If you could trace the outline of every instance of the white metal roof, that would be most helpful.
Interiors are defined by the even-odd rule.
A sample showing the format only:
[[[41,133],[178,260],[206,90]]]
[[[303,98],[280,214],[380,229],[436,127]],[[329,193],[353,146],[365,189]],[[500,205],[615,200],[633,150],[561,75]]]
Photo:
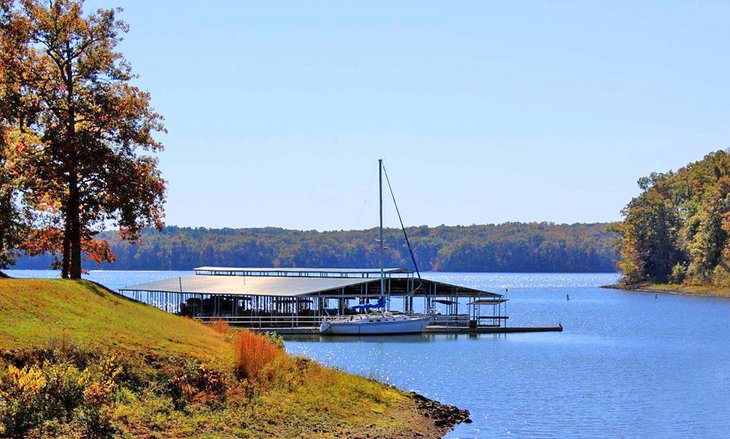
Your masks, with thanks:
[[[220,294],[266,296],[303,296],[329,290],[334,290],[349,286],[372,281],[372,279],[332,277],[260,277],[238,276],[204,275],[195,275],[168,279],[121,288],[120,291],[136,291],[205,294]]]
[[[193,268],[195,272],[200,274],[223,275],[269,276],[283,277],[287,276],[292,277],[370,277],[379,276],[382,271],[378,268],[297,268],[289,267],[285,268],[237,267],[226,267],[204,266]],[[394,268],[384,268],[383,272],[388,275],[395,274],[410,274],[414,271],[404,268]]]

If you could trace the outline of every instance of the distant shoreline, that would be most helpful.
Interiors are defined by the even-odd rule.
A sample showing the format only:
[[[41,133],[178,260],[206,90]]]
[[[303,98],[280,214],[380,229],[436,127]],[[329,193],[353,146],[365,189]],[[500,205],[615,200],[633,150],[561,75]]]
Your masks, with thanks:
[[[98,267],[86,267],[122,270],[175,270],[207,265],[238,267],[309,267],[354,268],[380,266],[380,256],[376,229],[330,231],[326,232],[265,228],[211,229],[170,226],[160,232],[153,229],[142,230],[141,241],[134,245],[119,240],[118,232],[108,231],[98,234],[95,238],[107,241],[116,257],[115,262]],[[618,257],[612,245],[617,235],[606,230],[608,223],[560,225],[548,223],[507,223],[499,225],[443,226],[434,227],[422,226],[406,228],[419,268],[423,271],[458,272],[594,272],[615,271],[615,261]],[[401,229],[385,228],[384,237],[388,250],[383,264],[390,267],[413,266]],[[19,256],[15,268],[42,269],[52,266],[53,255],[45,254],[34,257]]]
[[[659,284],[645,284],[634,286],[628,286],[617,284],[600,286],[602,288],[638,292],[657,293],[704,297],[730,298],[730,287],[705,286],[689,285]]]

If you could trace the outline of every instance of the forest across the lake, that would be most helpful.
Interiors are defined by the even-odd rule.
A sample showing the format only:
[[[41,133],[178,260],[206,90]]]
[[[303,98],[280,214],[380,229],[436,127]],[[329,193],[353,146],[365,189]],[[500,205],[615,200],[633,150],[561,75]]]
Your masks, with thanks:
[[[147,270],[187,270],[202,265],[276,267],[378,267],[379,261],[378,229],[339,231],[304,231],[275,228],[229,228],[217,229],[168,226],[161,231],[145,229],[136,245],[119,240],[117,232],[104,232],[99,237],[107,241],[116,257],[115,262],[102,264],[99,268]],[[516,222],[496,225],[409,227],[407,231],[419,269],[424,271],[489,272],[603,272],[616,271],[615,262],[617,255],[614,248],[615,234],[608,231],[605,223],[585,224],[521,223]],[[385,229],[385,266],[414,268],[401,229]],[[19,257],[15,268],[41,269],[50,268],[52,256]],[[86,268],[96,268],[92,263],[86,263]]]

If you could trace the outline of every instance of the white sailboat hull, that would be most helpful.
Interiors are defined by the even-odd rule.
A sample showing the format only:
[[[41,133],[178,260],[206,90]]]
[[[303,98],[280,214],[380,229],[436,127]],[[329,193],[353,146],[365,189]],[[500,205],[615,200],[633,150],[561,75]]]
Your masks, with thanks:
[[[322,322],[320,329],[320,334],[335,335],[374,335],[415,334],[422,333],[427,326],[431,323],[432,317],[416,317],[418,318],[396,319],[390,320],[377,318],[356,320],[352,321],[340,320]]]

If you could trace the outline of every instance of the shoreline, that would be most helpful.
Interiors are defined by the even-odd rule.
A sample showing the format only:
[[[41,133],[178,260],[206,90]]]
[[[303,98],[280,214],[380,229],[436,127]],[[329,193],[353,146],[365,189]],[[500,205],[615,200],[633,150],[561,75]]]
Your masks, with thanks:
[[[100,355],[115,359],[126,374],[114,383],[132,397],[98,402],[116,413],[137,413],[133,418],[122,416],[111,421],[116,432],[144,436],[156,429],[177,435],[194,430],[227,437],[232,432],[266,436],[310,436],[403,438],[408,437],[442,437],[460,423],[470,423],[469,412],[381,382],[330,368],[300,357],[282,361],[277,381],[271,379],[264,384],[256,398],[242,393],[236,377],[226,373],[235,366],[233,336],[190,320],[170,315],[129,299],[95,282],[54,279],[1,279],[0,287],[0,310],[19,309],[17,313],[1,313],[0,321],[6,320],[0,331],[0,370],[6,363],[22,361],[25,366],[34,364],[42,374],[51,373],[52,366],[36,362],[38,353],[51,348],[59,362],[72,361],[64,356],[68,352],[83,356],[89,364],[97,364]],[[190,378],[189,364],[199,364],[200,370],[210,370],[220,375],[218,387],[199,386],[195,380],[188,387],[190,395],[165,391],[153,395],[129,386],[132,377],[143,377],[151,382],[166,382],[171,376],[178,380]],[[27,428],[29,433],[44,431],[57,416],[55,412]],[[169,403],[185,406],[187,422],[181,423],[178,418],[183,409],[157,410]],[[61,422],[59,433],[71,433],[82,427],[68,422]],[[84,315],[77,319],[70,309],[85,309]],[[36,317],[48,314],[54,317],[52,324]],[[299,383],[293,387],[276,385],[284,380]],[[198,422],[212,413],[216,422]],[[0,422],[0,436],[4,437],[8,426]],[[151,406],[141,404],[142,397],[156,402]],[[12,297],[16,300],[10,308],[2,306]],[[111,329],[118,335],[113,338],[104,336]],[[85,406],[92,403],[84,399],[77,403]],[[225,421],[239,418],[244,420],[239,423]]]
[[[634,286],[628,286],[616,284],[602,285],[600,288],[620,290],[634,292],[657,293],[687,296],[721,298],[730,299],[730,288],[726,287],[707,286],[685,285],[661,284],[646,284]]]
[[[453,405],[444,404],[426,397],[415,392],[406,392],[398,390],[405,393],[409,400],[413,403],[418,416],[425,419],[428,424],[426,431],[419,431],[415,428],[407,433],[416,434],[421,434],[430,437],[442,437],[456,426],[463,423],[472,423],[469,410],[461,409]],[[379,383],[383,385],[388,384]]]

